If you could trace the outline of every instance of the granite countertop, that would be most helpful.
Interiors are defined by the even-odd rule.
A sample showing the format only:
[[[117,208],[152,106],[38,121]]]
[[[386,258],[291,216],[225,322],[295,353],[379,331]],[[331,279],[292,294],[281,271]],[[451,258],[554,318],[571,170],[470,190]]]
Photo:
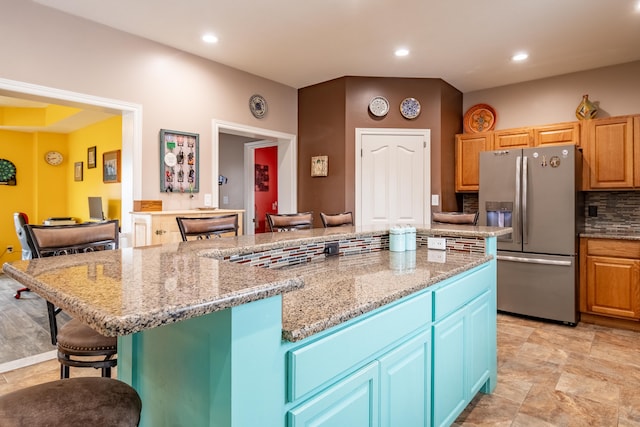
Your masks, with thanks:
[[[5,263],[3,269],[5,273],[105,335],[112,336],[129,334],[277,295],[283,293],[283,336],[291,340],[297,340],[375,308],[487,261],[490,257],[476,254],[464,256],[447,253],[446,263],[427,263],[424,248],[416,251],[416,267],[413,272],[400,274],[392,268],[395,263],[388,251],[328,258],[323,262],[314,262],[278,270],[253,267],[222,260],[238,253],[259,252],[309,241],[323,241],[382,234],[384,229],[345,228],[317,229],[284,233],[274,233],[123,249]],[[511,230],[487,227],[451,226],[417,229],[424,234],[477,237],[498,236]]]
[[[578,234],[581,237],[587,238],[608,239],[631,240],[640,240],[640,230],[627,230],[613,229],[611,230],[594,230],[584,231]]]
[[[439,283],[448,278],[489,261],[493,257],[446,252],[446,262],[429,261],[429,250],[419,247],[417,251],[395,252],[381,251],[355,255],[328,257],[323,262],[315,262],[284,268],[288,274],[299,274],[304,280],[305,284],[303,288],[283,295],[283,338],[289,341],[297,341],[426,288]]]

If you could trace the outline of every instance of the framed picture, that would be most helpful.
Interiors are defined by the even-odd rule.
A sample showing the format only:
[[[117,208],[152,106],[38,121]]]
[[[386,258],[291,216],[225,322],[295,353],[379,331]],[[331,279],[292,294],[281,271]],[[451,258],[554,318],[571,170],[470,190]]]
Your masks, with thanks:
[[[83,162],[75,162],[74,165],[74,180],[77,181],[83,181]]]
[[[96,166],[96,146],[92,146],[94,147],[89,147],[87,151],[87,167],[88,169],[95,168]]]
[[[269,169],[268,165],[255,164],[255,191],[262,192],[269,192]]]
[[[328,174],[328,156],[315,156],[311,158],[311,177],[326,177]]]
[[[199,191],[199,134],[161,129],[160,132],[160,191],[165,192],[195,193]]]
[[[116,151],[105,152],[103,155],[103,183],[119,183],[121,178],[121,150],[114,150]]]

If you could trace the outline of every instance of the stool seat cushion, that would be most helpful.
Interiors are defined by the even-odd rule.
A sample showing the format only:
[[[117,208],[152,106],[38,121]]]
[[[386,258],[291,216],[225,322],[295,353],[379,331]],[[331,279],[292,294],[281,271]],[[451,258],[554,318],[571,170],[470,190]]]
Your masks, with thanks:
[[[103,355],[105,350],[113,350],[114,353],[117,352],[117,337],[108,337],[101,334],[85,324],[75,319],[71,319],[68,323],[63,326],[58,332],[57,337],[57,343],[59,350],[73,352],[84,352],[89,356],[93,351]]]
[[[142,404],[139,396],[135,390],[124,382],[115,379],[99,377],[81,377],[54,381],[25,388],[0,397],[0,423],[3,427],[26,426],[108,426],[121,427],[138,426]]]

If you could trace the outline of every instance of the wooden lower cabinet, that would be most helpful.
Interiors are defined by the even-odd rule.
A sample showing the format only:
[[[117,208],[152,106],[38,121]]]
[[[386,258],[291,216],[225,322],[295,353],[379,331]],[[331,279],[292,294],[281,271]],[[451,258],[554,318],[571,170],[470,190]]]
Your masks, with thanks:
[[[239,225],[238,235],[243,235],[243,210],[211,209],[213,210],[194,210],[174,211],[132,212],[133,247],[179,242],[182,240],[176,219],[177,216],[186,217],[204,217],[225,215],[237,213]],[[229,233],[230,236],[235,234]]]
[[[581,238],[581,273],[580,282],[581,286],[580,311],[589,319],[589,315],[637,322],[640,321],[640,241],[605,239]]]

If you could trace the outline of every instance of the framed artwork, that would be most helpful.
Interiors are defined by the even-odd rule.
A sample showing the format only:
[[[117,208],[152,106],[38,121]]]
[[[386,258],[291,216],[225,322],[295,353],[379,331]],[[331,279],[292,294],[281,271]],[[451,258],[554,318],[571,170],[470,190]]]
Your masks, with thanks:
[[[96,152],[97,154],[96,146],[92,146],[94,147],[89,147],[87,151],[87,167],[88,169],[95,168],[96,166]]]
[[[160,191],[167,192],[195,193],[199,191],[199,134],[162,129],[160,131]]]
[[[74,165],[74,180],[77,181],[83,181],[83,162],[75,162]]]
[[[328,156],[315,156],[311,158],[311,177],[326,177],[328,174]]]
[[[116,151],[105,152],[103,155],[103,183],[119,183],[121,178],[121,150],[114,150]]]
[[[269,170],[268,165],[255,164],[255,191],[262,192],[269,192]]]

